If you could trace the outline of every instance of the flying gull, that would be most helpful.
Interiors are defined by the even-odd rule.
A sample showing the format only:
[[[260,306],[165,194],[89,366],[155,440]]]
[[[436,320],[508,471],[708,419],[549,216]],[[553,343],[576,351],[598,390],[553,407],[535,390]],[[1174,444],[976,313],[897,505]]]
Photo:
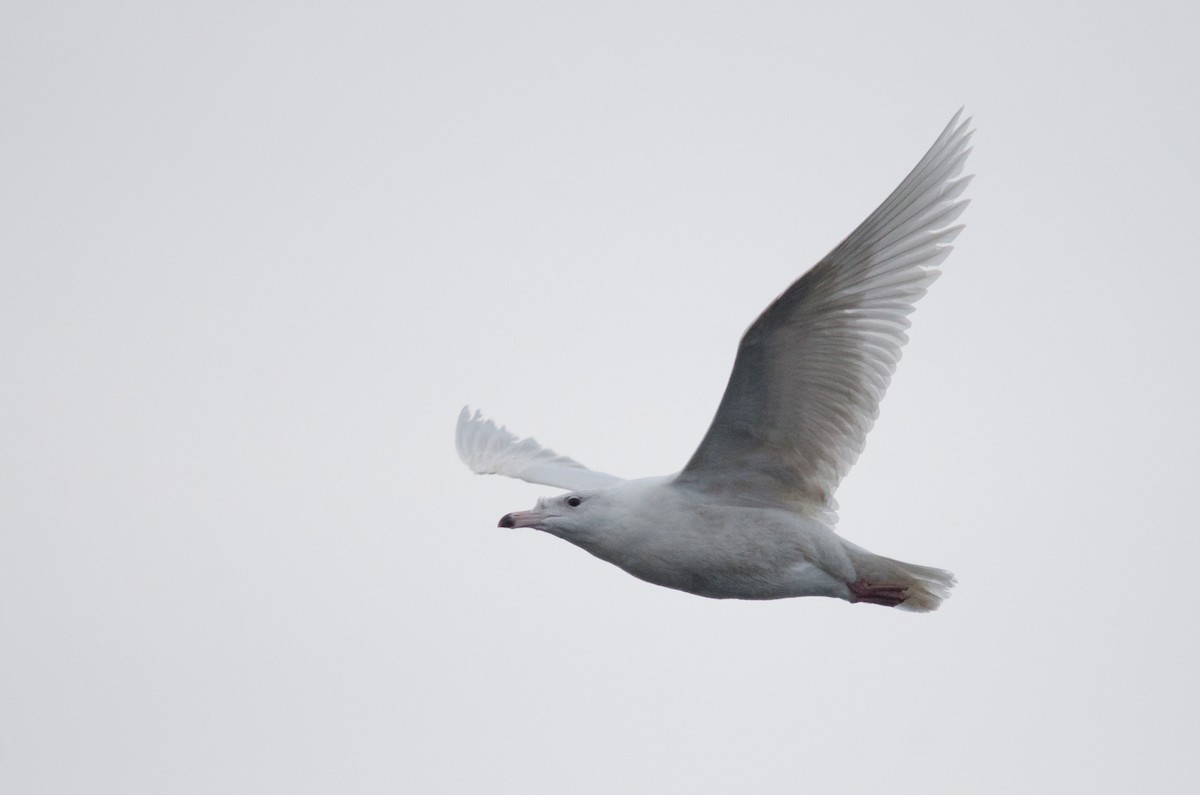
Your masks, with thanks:
[[[562,538],[648,582],[710,598],[769,599],[819,595],[916,611],[935,610],[956,582],[949,572],[878,556],[836,535],[835,489],[859,455],[907,339],[908,316],[937,275],[962,227],[953,225],[969,201],[961,197],[971,178],[960,175],[970,150],[970,119],[960,121],[960,110],[909,175],[861,225],[766,308],[742,336],[729,382],[709,429],[683,470],[670,476],[628,480],[592,470],[463,408],[455,437],[460,458],[475,472],[503,475],[570,491],[538,501],[534,509],[506,514],[498,521],[501,528],[533,528]]]

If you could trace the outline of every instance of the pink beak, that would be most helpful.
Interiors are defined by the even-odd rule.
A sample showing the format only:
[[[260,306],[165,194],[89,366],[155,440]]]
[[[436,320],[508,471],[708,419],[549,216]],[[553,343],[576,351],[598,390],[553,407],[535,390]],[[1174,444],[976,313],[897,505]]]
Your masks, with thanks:
[[[508,528],[537,527],[540,523],[542,516],[535,511],[520,511],[511,513],[505,515],[499,520],[498,527]]]

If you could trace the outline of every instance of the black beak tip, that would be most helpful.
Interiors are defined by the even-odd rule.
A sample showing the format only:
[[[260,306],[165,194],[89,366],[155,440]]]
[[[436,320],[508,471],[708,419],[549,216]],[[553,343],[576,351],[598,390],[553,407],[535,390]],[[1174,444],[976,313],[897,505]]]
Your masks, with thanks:
[[[512,513],[502,516],[498,523],[498,527],[503,528],[514,528],[514,521]]]

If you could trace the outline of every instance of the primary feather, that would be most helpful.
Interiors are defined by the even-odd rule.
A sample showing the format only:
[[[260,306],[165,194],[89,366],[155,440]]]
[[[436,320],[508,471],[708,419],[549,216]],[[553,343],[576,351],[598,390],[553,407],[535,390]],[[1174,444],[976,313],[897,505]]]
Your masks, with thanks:
[[[542,447],[532,438],[520,439],[506,429],[485,418],[477,410],[473,415],[466,406],[460,412],[456,428],[456,447],[461,460],[478,474],[499,474],[538,484],[573,490],[607,486],[619,482],[620,478],[592,470],[572,459]]]

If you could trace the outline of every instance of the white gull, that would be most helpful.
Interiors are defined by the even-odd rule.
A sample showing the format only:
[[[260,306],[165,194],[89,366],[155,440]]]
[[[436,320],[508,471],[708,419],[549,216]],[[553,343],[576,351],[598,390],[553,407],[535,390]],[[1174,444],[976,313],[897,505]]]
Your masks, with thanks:
[[[532,510],[510,513],[501,518],[500,527],[530,527],[558,536],[648,582],[711,598],[771,599],[817,595],[919,611],[935,610],[956,581],[949,572],[878,556],[836,535],[835,489],[859,455],[907,339],[908,316],[935,278],[962,226],[952,226],[969,201],[961,197],[971,178],[960,175],[969,152],[970,119],[960,121],[960,110],[911,173],[859,227],[771,303],[743,335],[727,388],[708,432],[683,470],[671,476],[630,480],[599,472],[511,433],[464,407],[458,419],[456,439],[459,456],[474,472],[500,474],[571,491],[539,501]]]

